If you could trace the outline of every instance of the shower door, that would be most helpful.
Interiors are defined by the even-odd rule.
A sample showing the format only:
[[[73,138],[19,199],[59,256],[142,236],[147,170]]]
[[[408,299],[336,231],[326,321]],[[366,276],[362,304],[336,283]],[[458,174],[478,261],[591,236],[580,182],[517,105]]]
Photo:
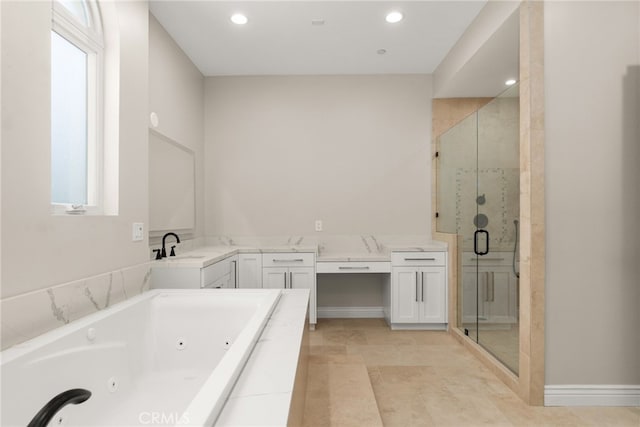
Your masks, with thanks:
[[[478,110],[478,143],[476,214],[474,222],[478,250],[474,252],[476,274],[478,318],[477,327],[477,342],[514,372],[518,372],[519,341],[517,255],[517,244],[519,209],[519,106],[518,86],[513,86]],[[486,243],[479,241],[486,236]]]
[[[517,229],[519,213],[519,116],[518,87],[514,86],[467,117],[438,138],[437,231],[457,234],[459,243],[458,324],[468,336],[481,345],[514,372],[518,372],[519,339],[518,334]]]

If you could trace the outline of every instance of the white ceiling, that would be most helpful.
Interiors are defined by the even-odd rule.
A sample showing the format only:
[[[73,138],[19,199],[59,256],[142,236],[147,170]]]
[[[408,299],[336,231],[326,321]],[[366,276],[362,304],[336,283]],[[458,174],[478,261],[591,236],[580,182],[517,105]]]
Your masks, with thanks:
[[[150,7],[152,13],[205,76],[228,75],[264,75],[432,73],[485,4],[486,0],[464,1],[451,0],[428,1],[221,1],[151,0]],[[395,25],[385,22],[385,15],[392,10],[400,10],[405,18]],[[250,20],[245,26],[239,26],[231,23],[228,17],[237,12],[245,14]],[[313,19],[323,19],[326,23],[322,26],[312,25]],[[377,54],[378,49],[386,49],[386,55]]]

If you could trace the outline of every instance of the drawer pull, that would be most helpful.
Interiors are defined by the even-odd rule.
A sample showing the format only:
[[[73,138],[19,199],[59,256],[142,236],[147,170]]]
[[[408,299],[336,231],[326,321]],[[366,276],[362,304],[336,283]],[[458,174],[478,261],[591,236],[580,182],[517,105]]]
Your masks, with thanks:
[[[273,262],[302,262],[305,260],[301,258],[297,258],[299,259],[273,259]]]
[[[367,266],[339,266],[338,268],[341,270],[367,270],[371,267]]]
[[[437,259],[435,258],[404,258],[405,261],[434,261]]]

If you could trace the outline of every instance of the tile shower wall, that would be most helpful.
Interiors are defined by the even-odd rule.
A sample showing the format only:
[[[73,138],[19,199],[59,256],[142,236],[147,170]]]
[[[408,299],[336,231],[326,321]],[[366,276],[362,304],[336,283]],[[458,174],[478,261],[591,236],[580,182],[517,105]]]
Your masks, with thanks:
[[[438,192],[441,196],[438,200],[438,231],[460,234],[464,236],[463,250],[471,250],[473,246],[472,236],[475,229],[474,217],[478,214],[484,215],[488,221],[486,228],[491,236],[491,246],[493,250],[512,250],[515,239],[515,228],[512,222],[519,217],[519,151],[518,144],[519,132],[518,123],[519,119],[518,98],[496,99],[482,108],[477,114],[472,114],[439,137],[439,147]],[[483,203],[477,203],[480,197]]]

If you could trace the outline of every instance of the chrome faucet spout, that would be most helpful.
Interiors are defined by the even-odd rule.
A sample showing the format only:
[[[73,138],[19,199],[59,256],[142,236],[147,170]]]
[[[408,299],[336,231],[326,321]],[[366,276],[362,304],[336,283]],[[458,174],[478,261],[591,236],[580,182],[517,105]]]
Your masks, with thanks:
[[[174,236],[176,240],[176,243],[180,243],[180,239],[178,235],[172,232],[168,232],[163,236],[162,240],[162,244],[161,255],[160,253],[161,258],[167,257],[166,250],[166,238],[170,236]],[[175,253],[172,248],[171,256],[175,256]]]

